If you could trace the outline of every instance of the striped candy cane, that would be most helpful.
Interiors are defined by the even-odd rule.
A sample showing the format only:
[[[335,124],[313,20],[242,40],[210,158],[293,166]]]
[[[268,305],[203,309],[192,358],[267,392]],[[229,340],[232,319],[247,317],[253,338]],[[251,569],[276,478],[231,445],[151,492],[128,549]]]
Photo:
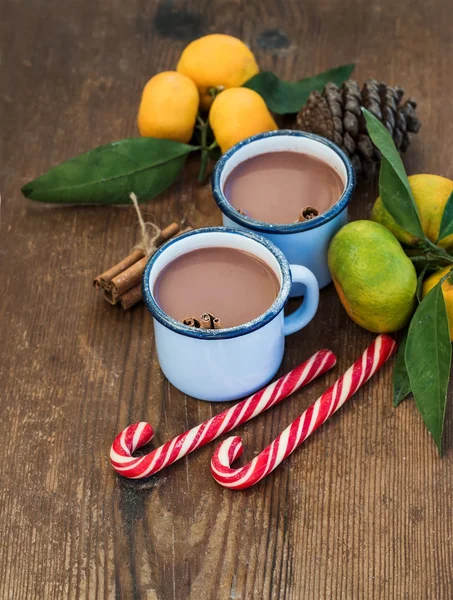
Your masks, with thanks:
[[[336,356],[330,350],[321,350],[289,373],[238,404],[180,435],[144,456],[132,457],[133,452],[149,442],[154,434],[152,427],[146,422],[137,423],[128,427],[115,438],[110,453],[111,464],[117,473],[127,478],[136,479],[146,478],[171,464],[221,435],[230,431],[239,425],[253,418],[279,402],[335,365]]]
[[[216,481],[225,487],[233,489],[243,489],[253,485],[268,475],[312,433],[320,426],[354,394],[392,355],[395,351],[397,346],[393,339],[386,335],[380,335],[365,351],[361,357],[324,394],[278,436],[275,440],[247,465],[237,469],[233,469],[229,466],[243,453],[243,445],[240,437],[234,436],[227,439],[216,449],[211,461],[211,472]]]

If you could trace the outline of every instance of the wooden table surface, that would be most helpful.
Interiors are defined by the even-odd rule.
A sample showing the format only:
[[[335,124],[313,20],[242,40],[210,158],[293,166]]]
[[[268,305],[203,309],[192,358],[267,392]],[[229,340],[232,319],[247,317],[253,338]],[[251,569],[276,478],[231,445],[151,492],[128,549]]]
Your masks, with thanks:
[[[123,257],[138,239],[136,218],[131,207],[57,207],[25,201],[19,187],[51,166],[102,143],[136,135],[136,109],[143,84],[155,72],[173,68],[186,42],[207,32],[224,32],[243,38],[255,52],[261,66],[287,78],[298,78],[354,60],[359,83],[372,76],[403,87],[418,100],[423,127],[405,159],[409,173],[428,172],[453,177],[452,146],[453,49],[450,2],[329,0],[275,2],[271,0],[129,1],[2,0],[1,21],[2,201],[1,230],[0,593],[1,600],[70,599],[210,600],[243,599],[317,600],[360,599],[452,600],[453,594],[453,424],[450,404],[445,431],[445,457],[441,460],[411,399],[393,410],[391,399],[391,369],[388,364],[361,392],[265,481],[244,492],[227,491],[215,483],[209,472],[212,444],[141,485],[117,479],[107,457],[115,434],[131,422],[146,420],[155,425],[157,444],[219,412],[223,406],[197,401],[170,387],[160,371],[154,346],[152,319],[143,305],[128,313],[104,303],[92,288],[91,278]],[[287,371],[320,347],[329,347],[340,356],[337,368],[303,392],[239,429],[249,458],[264,447],[360,354],[373,337],[349,320],[332,287],[322,291],[318,315],[304,331],[289,338],[281,372]],[[209,186],[196,184],[197,164],[194,160],[172,189],[144,207],[147,216],[160,225],[184,218],[195,226],[221,223]],[[368,217],[378,187],[374,181],[359,186],[352,203],[352,217]]]

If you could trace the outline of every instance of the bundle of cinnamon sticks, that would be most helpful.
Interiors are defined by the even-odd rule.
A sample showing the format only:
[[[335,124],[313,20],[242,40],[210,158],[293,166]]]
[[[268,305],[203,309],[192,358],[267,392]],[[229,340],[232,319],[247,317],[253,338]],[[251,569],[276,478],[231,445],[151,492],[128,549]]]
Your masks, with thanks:
[[[104,298],[112,305],[120,304],[124,310],[127,310],[142,300],[142,293],[141,282],[143,273],[147,262],[149,258],[157,249],[161,245],[173,237],[192,229],[188,227],[181,231],[180,226],[175,222],[160,231],[153,241],[152,246],[146,251],[140,248],[135,249],[125,258],[117,264],[103,273],[94,278],[93,283],[94,287],[103,293]]]
[[[220,319],[216,317],[210,313],[207,312],[202,314],[200,318],[198,319],[195,317],[190,316],[183,319],[182,323],[187,326],[195,328],[208,329],[222,329],[222,325]]]

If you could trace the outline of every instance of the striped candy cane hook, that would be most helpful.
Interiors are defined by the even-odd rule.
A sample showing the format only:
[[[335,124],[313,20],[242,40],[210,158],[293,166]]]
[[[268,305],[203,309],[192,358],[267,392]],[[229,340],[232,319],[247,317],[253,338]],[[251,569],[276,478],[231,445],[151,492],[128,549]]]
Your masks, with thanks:
[[[227,410],[180,435],[144,456],[133,457],[132,452],[150,442],[155,432],[148,423],[143,422],[130,425],[114,439],[110,452],[110,458],[112,466],[118,474],[131,479],[140,479],[148,477],[223,434],[248,421],[284,399],[334,366],[336,362],[336,356],[329,350],[322,350],[284,376]]]
[[[361,357],[347,370],[345,374],[292,423],[266,448],[248,464],[235,470],[230,465],[243,453],[243,445],[240,437],[234,436],[227,439],[216,449],[211,462],[211,471],[214,478],[220,485],[233,489],[243,489],[253,485],[268,475],[312,433],[320,426],[354,394],[392,355],[395,351],[397,346],[393,339],[386,335],[380,335],[365,351]]]

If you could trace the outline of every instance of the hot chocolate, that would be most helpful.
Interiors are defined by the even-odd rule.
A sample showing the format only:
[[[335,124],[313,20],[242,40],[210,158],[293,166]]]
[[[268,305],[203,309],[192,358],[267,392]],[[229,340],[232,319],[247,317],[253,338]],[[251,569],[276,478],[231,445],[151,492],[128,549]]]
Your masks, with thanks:
[[[165,313],[179,321],[192,316],[199,318],[203,313],[210,313],[220,319],[223,328],[233,327],[250,321],[267,311],[277,298],[280,286],[277,276],[267,264],[252,254],[230,247],[208,247],[193,250],[172,260],[159,274],[156,280],[153,293],[157,302]]]
[[[285,224],[297,222],[303,209],[310,208],[305,217],[312,218],[325,212],[338,201],[344,189],[344,183],[336,171],[325,162],[307,154],[289,151],[263,153],[249,158],[235,168],[226,179],[224,190],[225,197],[232,206],[250,218],[270,223]]]

